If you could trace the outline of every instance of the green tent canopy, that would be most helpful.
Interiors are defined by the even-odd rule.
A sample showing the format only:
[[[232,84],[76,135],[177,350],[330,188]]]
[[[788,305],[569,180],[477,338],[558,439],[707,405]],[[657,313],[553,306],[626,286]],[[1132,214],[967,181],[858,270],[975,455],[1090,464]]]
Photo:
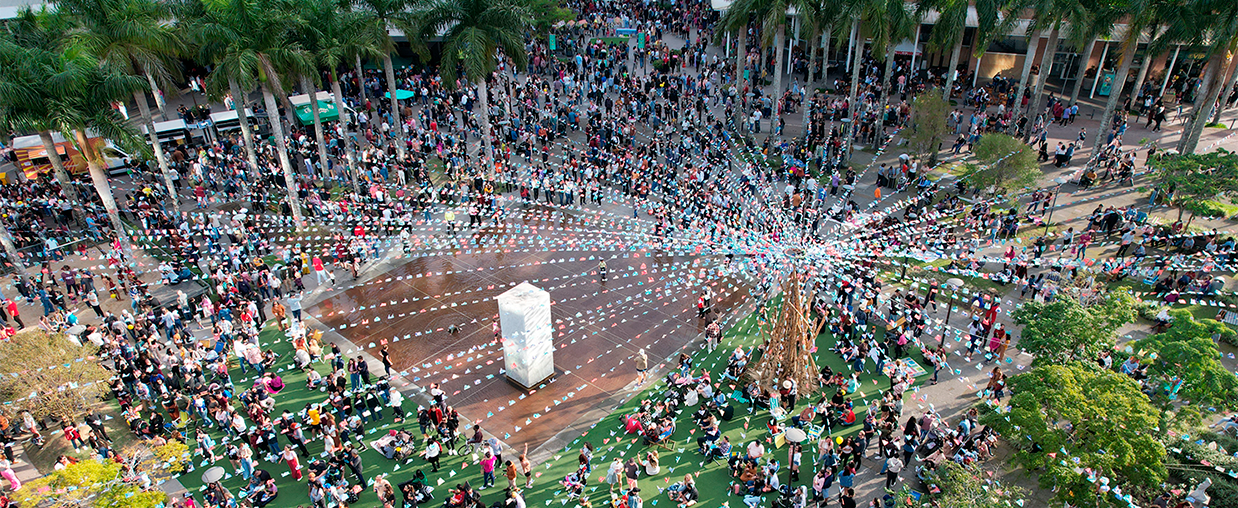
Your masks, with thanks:
[[[317,101],[320,120],[324,122],[339,120],[339,113],[333,102],[325,101]],[[313,125],[313,113],[310,109],[309,103],[296,106],[296,114],[303,126]]]
[[[410,99],[414,96],[414,92],[407,90],[401,89],[397,89],[397,100],[403,100]],[[390,97],[390,92],[385,93],[385,97],[389,99]]]

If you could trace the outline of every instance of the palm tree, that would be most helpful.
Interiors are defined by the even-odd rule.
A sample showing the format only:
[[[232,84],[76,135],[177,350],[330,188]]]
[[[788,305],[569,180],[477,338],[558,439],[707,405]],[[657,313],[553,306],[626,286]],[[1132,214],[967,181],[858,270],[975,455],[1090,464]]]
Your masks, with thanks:
[[[1189,126],[1180,143],[1179,153],[1193,153],[1197,147],[1202,131],[1212,114],[1212,110],[1225,86],[1226,76],[1226,59],[1238,49],[1238,4],[1232,1],[1216,0],[1204,0],[1193,3],[1184,11],[1186,15],[1170,28],[1172,34],[1182,29],[1193,38],[1186,39],[1198,43],[1207,42],[1209,55],[1208,72],[1197,94]],[[1232,57],[1231,67],[1238,62],[1238,54]],[[1220,106],[1215,106],[1219,117]],[[1207,20],[1203,25],[1199,20]]]
[[[295,77],[308,73],[313,66],[309,53],[300,47],[294,36],[294,13],[288,9],[291,5],[269,0],[209,0],[195,26],[194,36],[201,53],[217,64],[208,78],[208,88],[221,89],[225,83],[233,90],[250,90],[257,84],[262,91],[268,118],[288,195],[287,201],[299,229],[303,221],[298,199],[298,192],[278,111],[276,95],[284,96],[282,80],[285,75]]]
[[[1179,16],[1169,0],[1131,0],[1118,4],[1107,4],[1105,8],[1093,12],[1102,19],[1101,23],[1114,23],[1121,18],[1126,20],[1126,30],[1123,34],[1119,49],[1121,56],[1117,74],[1114,83],[1115,88],[1111,91],[1101,118],[1101,125],[1096,134],[1092,154],[1098,154],[1106,140],[1106,136],[1110,131],[1111,122],[1124,88],[1128,74],[1142,34],[1151,27],[1162,26],[1166,20]],[[1164,34],[1159,39],[1165,39]]]
[[[55,52],[63,38],[65,29],[62,17],[46,13],[35,14],[30,8],[23,8],[17,17],[5,25],[6,30],[0,38],[0,67],[6,70],[0,73],[0,124],[21,130],[35,132],[39,135],[53,169],[53,176],[68,199],[76,204],[82,204],[73,181],[56,149],[52,133],[53,128],[51,105],[55,99],[48,88],[43,86],[44,73],[29,57],[27,51]]]
[[[1084,39],[1090,36],[1090,31],[1086,29],[1090,16],[1090,9],[1085,8],[1081,0],[1024,0],[1023,7],[1032,11],[1032,25],[1028,31],[1034,31],[1038,27],[1049,31],[1048,41],[1040,63],[1038,77],[1030,103],[1029,115],[1040,112],[1044,98],[1044,89],[1056,49],[1058,45],[1063,25],[1067,23],[1072,27],[1072,43],[1082,44]],[[1030,137],[1032,129],[1026,129],[1024,137],[1025,141]],[[1034,53],[1029,50],[1028,59],[1034,58]]]
[[[391,54],[397,48],[389,33],[390,28],[399,28],[407,34],[412,33],[413,22],[407,11],[411,3],[406,0],[358,0],[358,5],[367,16],[371,27],[363,32],[366,36],[378,38],[373,41],[381,50],[390,103],[390,110],[393,122],[392,129],[396,139],[396,150],[402,165],[405,155],[405,146],[403,124],[400,118],[400,111],[397,96],[397,86]],[[398,173],[401,183],[403,183],[404,173],[401,169]]]
[[[785,42],[788,14],[793,6],[797,9],[799,14],[807,21],[811,21],[813,17],[808,10],[812,9],[810,2],[791,0],[766,0],[760,3],[761,8],[758,12],[761,17],[762,31],[762,47],[773,45],[775,52],[774,79],[774,91],[771,95],[773,102],[774,114],[778,116],[783,90],[782,81],[784,72]],[[769,130],[771,136],[774,129]]]
[[[917,17],[926,16],[929,11],[937,11],[938,17],[929,40],[929,45],[940,50],[950,49],[951,55],[943,95],[948,102],[952,92],[962,50],[967,21],[972,2],[968,0],[926,0],[919,3]],[[1008,33],[1015,20],[1009,16],[1001,16],[1009,0],[974,0],[974,7],[977,13],[977,25],[971,54],[976,57],[981,57],[994,37]]]
[[[441,72],[445,86],[454,86],[458,73],[462,70],[466,78],[477,87],[483,145],[487,155],[491,148],[487,82],[497,66],[499,49],[522,71],[527,68],[528,56],[524,49],[524,34],[531,26],[535,17],[521,0],[434,0],[426,7],[415,13],[420,40],[428,40],[439,33],[444,34],[443,40]]]
[[[334,101],[342,116],[343,97],[341,90],[339,70],[359,58],[379,58],[383,54],[377,43],[381,39],[380,34],[359,35],[375,28],[362,13],[350,10],[338,0],[310,0],[300,8],[300,30],[304,36],[306,48],[311,51],[317,64],[327,70]],[[354,144],[346,135],[343,141],[348,154],[347,163],[355,193],[361,193],[355,163]],[[326,168],[326,158],[320,119],[315,114],[315,127],[318,138],[319,155],[322,166]],[[341,125],[346,124],[341,116]]]
[[[137,143],[138,135],[110,104],[130,98],[134,92],[144,90],[148,85],[146,79],[112,71],[91,54],[71,49],[56,53],[38,49],[27,49],[23,55],[27,62],[24,68],[36,72],[42,84],[54,99],[49,106],[48,125],[76,142],[76,147],[87,165],[91,179],[117,237],[124,249],[128,250],[127,236],[113,194],[99,146],[99,138],[115,141],[130,147]]]
[[[845,4],[845,14],[851,18],[856,39],[851,88],[848,104],[850,109],[848,114],[851,118],[849,140],[853,139],[859,128],[859,114],[861,109],[857,103],[860,73],[866,34],[871,40],[872,48],[870,52],[874,55],[892,50],[895,44],[903,39],[908,31],[907,27],[911,14],[902,0],[855,0]],[[888,82],[893,60],[893,54],[887,55],[885,81],[882,92],[888,94]],[[848,142],[847,152],[850,157],[852,143]]]
[[[114,71],[144,78],[150,85],[152,94],[157,93],[157,84],[171,84],[177,65],[174,59],[183,52],[183,44],[170,22],[171,11],[165,5],[152,0],[64,0],[57,3],[59,9],[78,25],[70,34],[70,42],[95,55],[101,64]],[[144,90],[136,90],[131,97],[137,104],[174,210],[179,213],[180,206],[173,177],[157,134]]]
[[[737,96],[742,90],[743,72],[746,66],[747,46],[747,34],[749,25],[753,18],[748,4],[754,0],[735,0],[721,15],[716,25],[718,27],[715,37],[715,43],[719,44],[723,43],[723,38],[732,35],[737,36],[735,74],[734,84]]]

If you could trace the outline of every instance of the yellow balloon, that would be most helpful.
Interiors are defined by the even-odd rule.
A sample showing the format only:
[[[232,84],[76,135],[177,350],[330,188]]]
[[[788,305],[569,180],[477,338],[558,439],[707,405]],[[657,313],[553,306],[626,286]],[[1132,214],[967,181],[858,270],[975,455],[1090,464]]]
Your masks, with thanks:
[[[841,437],[836,437],[836,443],[840,445],[843,443],[843,438]]]

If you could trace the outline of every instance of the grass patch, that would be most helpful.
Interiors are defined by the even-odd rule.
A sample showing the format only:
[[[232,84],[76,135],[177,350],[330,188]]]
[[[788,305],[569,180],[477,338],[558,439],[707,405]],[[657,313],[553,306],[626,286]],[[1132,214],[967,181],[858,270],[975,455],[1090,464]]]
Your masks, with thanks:
[[[595,447],[594,469],[583,492],[595,506],[609,506],[608,486],[600,480],[613,457],[639,457],[649,450],[635,435],[624,435],[623,416],[631,413],[643,398],[659,398],[667,386],[660,380],[620,406],[545,463],[535,465],[535,486],[522,492],[529,507],[550,507],[569,503],[559,481],[576,469],[578,451],[586,440]],[[688,407],[678,419],[672,452],[662,451],[661,473],[652,477],[641,475],[640,488],[648,506],[670,503],[659,491],[689,474],[695,475],[701,493],[700,506],[739,505],[740,498],[729,496],[723,487],[732,482],[725,460],[706,465],[696,450],[696,429],[689,416],[693,409]],[[415,470],[422,470],[435,490],[436,505],[449,495],[448,489],[465,481],[480,486],[481,472],[471,456],[443,456],[441,471],[435,474],[419,456],[401,464],[384,458],[376,450],[368,449],[362,453],[366,478],[387,472],[393,485],[411,478]],[[727,330],[716,352],[694,351],[694,367],[709,370],[719,390],[728,393],[741,386],[721,379],[729,354],[737,347],[753,347],[761,340],[756,317],[752,314]],[[279,396],[274,414],[299,410],[308,402],[320,402],[325,394],[305,389],[305,374],[289,367],[293,354],[282,333],[269,327],[259,336],[264,348],[268,347],[283,355],[280,370],[287,387]],[[739,449],[752,440],[768,440],[769,455],[785,463],[786,447],[776,449],[765,427],[769,412],[750,413],[747,405],[735,402],[735,418],[722,424],[721,429]],[[263,461],[257,466],[271,472],[281,491],[271,508],[289,508],[305,505],[307,488],[304,482],[293,482],[286,466]],[[862,415],[869,400],[880,400],[880,390],[890,386],[884,375],[861,374],[862,386],[854,396],[856,414]],[[829,350],[836,340],[826,332],[817,338],[816,364],[844,372],[851,372],[840,357]],[[419,433],[415,418],[396,424],[385,410],[386,421],[367,427],[366,442],[373,440],[390,429],[403,427]],[[182,475],[180,481],[195,495],[202,484],[199,476],[207,465],[200,454],[194,456],[196,470]],[[244,482],[222,456],[216,464],[232,475],[222,483],[236,494]],[[500,475],[496,488],[480,492],[486,505],[502,500],[504,481]],[[834,429],[832,436],[852,435],[862,429],[862,418],[853,425]],[[363,491],[356,506],[377,506],[373,491]],[[812,476],[811,459],[807,459],[799,484],[810,484]],[[239,388],[253,381],[233,368],[231,375]],[[323,452],[321,440],[310,440],[310,453]],[[798,410],[820,397],[801,396]],[[917,352],[911,357],[922,366],[927,365]],[[329,367],[319,363],[314,367],[323,374]],[[344,477],[350,481],[356,478],[346,470]],[[785,466],[779,471],[785,479],[788,470]],[[405,401],[404,409],[411,410],[412,403]]]
[[[1210,128],[1221,128],[1223,129],[1228,127],[1224,124],[1219,122],[1215,123],[1209,123],[1205,125],[1205,127]]]

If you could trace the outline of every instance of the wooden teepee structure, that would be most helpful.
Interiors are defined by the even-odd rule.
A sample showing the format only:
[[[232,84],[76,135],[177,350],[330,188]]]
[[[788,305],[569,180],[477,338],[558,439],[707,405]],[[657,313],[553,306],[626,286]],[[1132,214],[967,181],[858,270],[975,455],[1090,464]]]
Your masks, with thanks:
[[[818,368],[812,358],[813,343],[825,322],[824,318],[815,321],[811,317],[810,299],[806,301],[801,286],[802,275],[792,274],[783,285],[783,295],[779,316],[767,327],[762,329],[765,339],[762,355],[747,372],[764,386],[768,386],[775,378],[780,383],[786,380],[794,381],[801,396],[817,392],[820,388]]]

